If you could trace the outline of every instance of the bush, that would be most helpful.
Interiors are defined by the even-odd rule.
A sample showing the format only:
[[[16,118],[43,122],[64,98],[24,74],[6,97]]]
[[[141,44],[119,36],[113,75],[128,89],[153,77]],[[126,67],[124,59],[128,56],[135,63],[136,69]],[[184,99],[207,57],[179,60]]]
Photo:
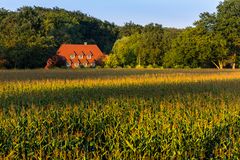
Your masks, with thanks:
[[[138,65],[134,68],[140,69],[144,68],[144,66]]]

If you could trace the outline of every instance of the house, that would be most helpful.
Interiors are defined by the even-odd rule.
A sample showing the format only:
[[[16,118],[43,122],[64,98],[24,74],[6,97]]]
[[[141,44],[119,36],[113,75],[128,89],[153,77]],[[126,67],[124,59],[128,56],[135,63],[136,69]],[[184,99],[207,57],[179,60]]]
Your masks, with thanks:
[[[105,60],[106,55],[102,53],[102,52],[97,45],[89,45],[85,43],[86,44],[62,44],[58,50],[57,53],[58,58],[59,57],[63,57],[60,59],[65,59],[66,64],[65,62],[66,67],[71,68],[90,67],[94,67],[98,65],[102,65],[103,63],[104,58]],[[53,66],[50,64],[57,64],[52,62],[53,60],[50,58],[47,63],[46,67],[45,68],[47,69]]]

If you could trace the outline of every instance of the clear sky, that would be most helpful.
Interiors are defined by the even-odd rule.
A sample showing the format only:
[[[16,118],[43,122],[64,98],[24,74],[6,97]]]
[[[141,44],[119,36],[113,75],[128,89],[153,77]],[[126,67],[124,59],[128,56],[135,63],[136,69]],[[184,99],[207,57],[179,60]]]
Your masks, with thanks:
[[[55,7],[63,8],[70,11],[77,10],[102,20],[106,20],[110,22],[113,22],[118,25],[122,25],[126,22],[132,21],[135,23],[143,25],[147,24],[151,22],[162,24],[165,27],[174,27],[181,28],[185,27],[190,26],[198,19],[200,13],[205,12],[215,12],[220,0],[0,0],[0,8],[3,8],[11,10],[15,10],[20,7],[25,6],[37,6],[46,7],[50,8]]]

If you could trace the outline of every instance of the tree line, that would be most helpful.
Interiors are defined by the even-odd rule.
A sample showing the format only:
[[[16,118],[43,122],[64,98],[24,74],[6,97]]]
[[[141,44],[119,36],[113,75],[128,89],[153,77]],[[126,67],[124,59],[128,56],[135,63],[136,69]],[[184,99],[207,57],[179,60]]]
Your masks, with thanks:
[[[11,68],[39,68],[44,66],[48,58],[54,55],[61,44],[66,43],[78,44],[79,43],[83,44],[85,42],[96,44],[101,48],[103,52],[108,53],[111,51],[112,47],[118,36],[118,27],[114,24],[91,17],[78,11],[71,12],[63,9],[57,8],[52,9],[39,7],[23,7],[14,12],[3,9],[0,9],[0,67]]]
[[[215,67],[222,70],[225,67],[230,67],[234,68],[239,65],[240,49],[240,0],[226,0],[218,5],[216,13],[210,13],[206,12],[201,14],[198,20],[194,23],[194,27],[188,27],[182,30],[170,29],[163,28],[161,25],[155,24],[150,24],[143,27],[129,23],[120,30],[120,39],[117,40],[113,47],[112,51],[106,64],[111,67],[115,67],[119,66],[126,67],[130,66],[149,67],[180,68],[211,68]]]
[[[174,39],[181,34],[183,30],[172,28],[163,28],[162,25],[152,23],[145,26],[144,27],[131,22],[125,24],[125,26],[120,29],[119,34],[119,39],[115,42],[111,53],[108,58],[106,62],[106,66],[109,67],[158,67],[163,66],[164,61],[165,53],[171,49],[171,45]]]
[[[211,68],[215,67],[219,69],[226,67],[234,68],[239,67],[240,47],[240,0],[226,0],[218,4],[216,13],[211,13],[205,12],[199,15],[199,19],[195,22],[193,27],[188,27],[184,29],[166,28],[159,24],[152,23],[144,26],[138,25],[130,22],[121,27],[109,22],[100,20],[77,11],[72,12],[57,8],[52,9],[39,7],[23,7],[14,12],[3,9],[0,9],[0,67],[9,68],[36,68],[43,67],[49,57],[55,54],[59,46],[63,43],[83,43],[85,42],[97,44],[103,52],[109,55],[105,63],[105,67],[149,67],[178,68]]]

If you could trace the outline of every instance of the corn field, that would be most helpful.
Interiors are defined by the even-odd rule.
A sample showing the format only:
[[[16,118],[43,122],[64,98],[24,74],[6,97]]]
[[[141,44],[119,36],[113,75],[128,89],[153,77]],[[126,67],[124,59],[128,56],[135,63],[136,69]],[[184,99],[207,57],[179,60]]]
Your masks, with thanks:
[[[13,70],[9,71],[5,70],[0,71],[0,159],[240,159],[240,70],[176,70],[142,69],[84,69],[71,71],[67,70]]]

